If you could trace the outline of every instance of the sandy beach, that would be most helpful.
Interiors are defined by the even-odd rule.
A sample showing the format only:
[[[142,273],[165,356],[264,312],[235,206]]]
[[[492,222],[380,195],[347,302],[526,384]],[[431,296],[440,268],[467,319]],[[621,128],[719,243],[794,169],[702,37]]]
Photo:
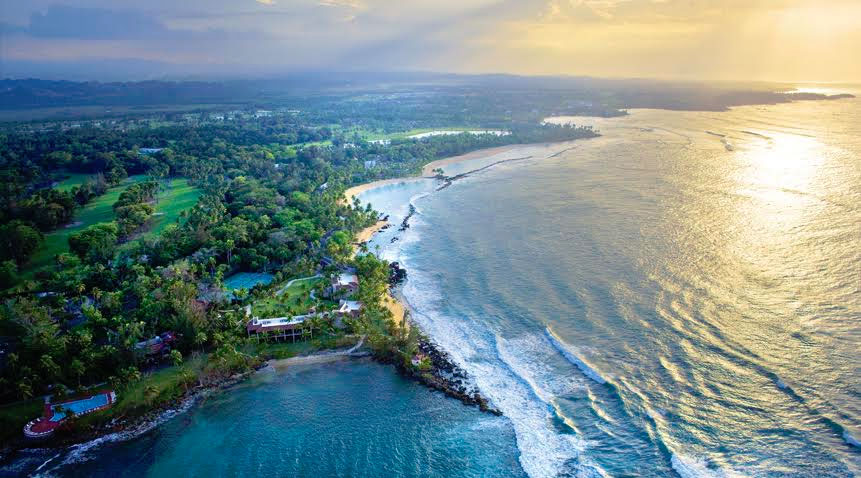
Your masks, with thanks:
[[[405,321],[406,310],[402,303],[396,299],[387,291],[383,298],[383,305],[392,313],[393,319],[397,325],[402,326],[408,325]]]
[[[370,240],[373,236],[375,234],[388,224],[389,221],[381,220],[373,225],[363,229],[358,233],[356,237],[355,244],[357,246]]]
[[[434,177],[433,169],[444,167],[444,166],[466,161],[483,158],[506,152],[511,150],[528,146],[528,144],[515,144],[510,145],[481,149],[465,154],[446,158],[434,161],[428,164],[423,167],[421,176],[411,177],[395,178],[375,181],[358,185],[347,189],[344,194],[346,203],[352,203],[353,198],[361,194],[366,191],[389,184],[397,184],[420,180]]]
[[[353,198],[368,190],[389,184],[398,184],[425,179],[421,177],[406,177],[404,178],[395,178],[375,181],[358,185],[347,189],[344,193],[344,202],[351,205]]]
[[[498,147],[482,149],[461,155],[442,159],[431,162],[424,166],[422,172],[422,177],[434,177],[433,170],[439,168],[449,165],[471,160],[483,158],[507,152],[511,150],[529,146],[528,144],[513,144]]]

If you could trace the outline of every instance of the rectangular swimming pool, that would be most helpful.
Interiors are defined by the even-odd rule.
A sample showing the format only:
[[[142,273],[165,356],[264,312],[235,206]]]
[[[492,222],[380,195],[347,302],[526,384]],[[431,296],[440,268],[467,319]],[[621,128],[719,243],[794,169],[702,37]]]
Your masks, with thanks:
[[[93,409],[105,406],[109,403],[109,398],[107,393],[100,393],[91,397],[79,400],[53,405],[51,407],[53,414],[50,420],[56,422],[65,418],[67,414],[65,410],[71,410],[76,415],[84,414]]]

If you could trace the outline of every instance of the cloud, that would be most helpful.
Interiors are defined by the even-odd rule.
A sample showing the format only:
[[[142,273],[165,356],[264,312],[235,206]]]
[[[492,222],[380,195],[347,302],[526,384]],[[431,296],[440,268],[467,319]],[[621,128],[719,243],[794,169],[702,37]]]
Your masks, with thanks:
[[[35,12],[30,16],[29,25],[16,27],[14,32],[28,34],[35,37],[50,38],[66,38],[95,40],[116,39],[147,38],[169,33],[162,24],[152,17],[137,12],[117,11],[93,8],[81,8],[70,6],[56,5],[50,7],[45,13]]]
[[[861,55],[861,34],[851,21],[861,15],[861,7],[856,0],[293,0],[151,0],[139,3],[128,0],[28,0],[0,8],[0,56],[22,60],[94,58],[133,58],[185,65],[191,72],[207,70],[218,64],[241,71],[316,69],[346,70],[369,69],[394,70],[425,69],[472,72],[555,73],[630,76],[778,77],[803,71],[806,64],[816,65],[816,74],[861,77],[858,65],[845,59]]]

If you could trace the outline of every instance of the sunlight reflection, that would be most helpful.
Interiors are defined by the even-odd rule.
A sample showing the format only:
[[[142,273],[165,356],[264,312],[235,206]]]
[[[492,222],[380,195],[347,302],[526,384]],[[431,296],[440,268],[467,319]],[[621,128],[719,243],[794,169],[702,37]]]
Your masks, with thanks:
[[[736,180],[738,186],[737,191],[741,196],[751,199],[741,203],[738,212],[743,241],[756,249],[780,244],[796,236],[791,233],[794,228],[803,226],[812,216],[817,214],[823,204],[819,198],[827,196],[827,191],[818,191],[820,183],[820,172],[827,156],[826,148],[814,138],[784,133],[769,132],[768,137],[752,140],[734,155],[738,165]]]

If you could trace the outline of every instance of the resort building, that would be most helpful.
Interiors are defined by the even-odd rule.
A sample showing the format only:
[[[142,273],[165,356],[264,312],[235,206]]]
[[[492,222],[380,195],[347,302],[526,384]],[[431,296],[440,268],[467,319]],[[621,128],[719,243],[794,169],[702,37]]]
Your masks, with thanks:
[[[336,310],[336,314],[343,316],[347,316],[355,318],[359,316],[362,306],[361,302],[357,301],[349,300],[341,300],[339,309]]]
[[[333,296],[337,295],[346,296],[350,296],[358,291],[359,284],[358,275],[354,272],[348,271],[344,271],[335,276],[332,281],[330,289],[330,294]]]
[[[166,332],[147,340],[136,343],[135,348],[137,351],[141,352],[147,356],[152,356],[161,355],[170,352],[171,348],[171,344],[175,341],[176,337],[173,332]]]
[[[313,337],[313,329],[307,321],[316,315],[312,314],[299,316],[262,319],[255,317],[248,321],[246,327],[249,337],[253,335],[258,341],[261,337],[265,339],[273,338],[277,340],[284,339],[290,339],[293,343],[298,339],[302,339],[306,329],[311,337]]]

